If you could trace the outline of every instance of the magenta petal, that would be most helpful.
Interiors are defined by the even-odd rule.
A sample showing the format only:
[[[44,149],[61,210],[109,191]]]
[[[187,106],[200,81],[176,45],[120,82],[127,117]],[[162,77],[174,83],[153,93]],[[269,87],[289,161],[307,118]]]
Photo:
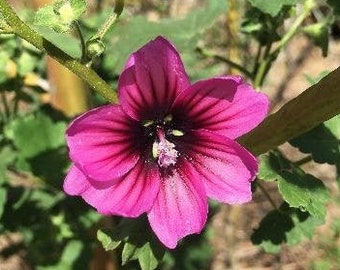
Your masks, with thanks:
[[[258,168],[256,159],[244,148],[234,141],[226,137],[206,131],[196,131],[188,136],[183,136],[182,140],[178,146],[181,151],[185,151],[198,173],[200,174],[206,190],[207,196],[218,201],[233,204],[243,203],[250,201],[252,197],[251,186],[251,181],[255,178]]]
[[[80,194],[85,201],[97,209],[99,213],[107,215],[118,215],[128,217],[136,217],[150,210],[154,202],[160,188],[161,181],[158,168],[151,164],[139,161],[134,168],[130,171],[116,183],[107,188],[98,188],[94,185],[90,185]]]
[[[88,181],[85,175],[76,166],[72,165],[70,169],[65,178],[63,186],[64,191],[69,195],[79,195],[87,189],[88,189],[89,185]]]
[[[174,170],[168,175],[164,176],[160,191],[154,204],[151,210],[148,214],[148,219],[153,230],[163,244],[169,248],[175,248],[179,240],[189,234],[200,233],[207,219],[207,199],[203,185],[198,176],[189,163],[183,161],[181,168],[178,170]]]
[[[119,99],[124,110],[133,118],[137,120],[152,120],[163,117],[167,114],[173,102],[178,94],[189,86],[189,81],[182,62],[178,53],[173,45],[163,37],[159,37],[150,42],[134,53],[133,53],[119,79],[118,90],[119,88]]]
[[[174,114],[193,129],[206,129],[233,139],[248,132],[258,125],[263,120],[267,113],[269,104],[267,96],[261,93],[256,92],[251,86],[243,82],[242,77],[232,76],[226,76],[199,81],[193,85],[186,91],[182,92],[176,100],[173,108]]]
[[[66,138],[70,151],[70,156],[72,160],[84,173],[88,177],[96,181],[108,181],[120,177],[125,174],[135,165],[139,158],[141,143],[139,138],[140,130],[139,132],[140,125],[135,121],[126,115],[122,110],[120,106],[112,105],[107,105],[92,110],[79,117],[71,123],[66,133]]]

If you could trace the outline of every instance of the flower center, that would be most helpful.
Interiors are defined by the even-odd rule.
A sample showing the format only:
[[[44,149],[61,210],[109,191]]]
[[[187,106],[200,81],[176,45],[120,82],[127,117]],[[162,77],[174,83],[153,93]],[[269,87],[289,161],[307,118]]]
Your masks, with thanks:
[[[178,151],[175,149],[175,145],[167,140],[166,140],[164,132],[165,131],[161,128],[157,128],[157,137],[158,141],[153,142],[153,147],[152,151],[154,159],[155,158],[157,158],[157,161],[160,167],[166,168],[170,166],[171,165],[175,165],[177,160],[178,155]]]

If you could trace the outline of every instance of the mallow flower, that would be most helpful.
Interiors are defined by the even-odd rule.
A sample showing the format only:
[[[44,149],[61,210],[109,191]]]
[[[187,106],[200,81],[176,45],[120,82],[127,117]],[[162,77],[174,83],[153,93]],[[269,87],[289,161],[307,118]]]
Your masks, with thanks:
[[[111,104],[96,108],[85,113],[74,120],[67,129],[66,136],[70,158],[73,163],[64,181],[64,189],[67,194],[80,196],[100,213],[106,215],[117,215],[127,217],[137,217],[146,212],[152,230],[167,248],[175,248],[179,240],[188,235],[201,232],[207,219],[208,205],[208,198],[230,204],[240,204],[250,201],[252,196],[251,183],[259,168],[255,157],[234,140],[257,126],[264,118],[267,112],[269,103],[266,95],[257,92],[239,76],[221,76],[190,83],[179,54],[171,43],[163,37],[157,37],[132,54],[119,78],[118,85],[119,105]]]

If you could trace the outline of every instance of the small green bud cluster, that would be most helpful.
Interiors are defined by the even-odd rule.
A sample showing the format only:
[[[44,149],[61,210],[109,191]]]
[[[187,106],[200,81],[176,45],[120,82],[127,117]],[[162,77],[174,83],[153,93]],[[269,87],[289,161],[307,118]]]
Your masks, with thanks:
[[[81,15],[85,12],[86,8],[86,4],[85,0],[58,0],[53,5],[49,5],[41,8],[37,11],[34,21],[35,25],[50,27],[55,31],[61,33],[69,31],[73,23],[79,19]]]

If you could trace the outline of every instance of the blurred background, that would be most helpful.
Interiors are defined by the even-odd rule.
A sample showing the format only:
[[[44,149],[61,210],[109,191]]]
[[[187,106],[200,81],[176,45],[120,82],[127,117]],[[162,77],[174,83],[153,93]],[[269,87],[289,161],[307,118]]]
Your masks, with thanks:
[[[66,197],[62,191],[63,178],[69,165],[64,138],[64,132],[68,122],[77,115],[104,102],[102,98],[94,93],[77,77],[50,58],[45,56],[26,42],[10,35],[0,35],[0,89],[1,99],[0,170],[0,270],[21,270],[39,269],[43,270],[86,269],[97,270],[138,269],[137,264],[130,264],[120,267],[120,258],[113,252],[105,253],[96,238],[96,229],[105,226],[114,226],[116,219],[101,217],[80,199]],[[212,76],[227,74],[240,74],[252,82],[234,63],[247,68],[253,64],[258,52],[259,37],[248,26],[245,14],[251,8],[247,1],[179,0],[126,0],[123,14],[106,37],[106,52],[93,62],[93,69],[115,89],[119,75],[129,54],[150,39],[160,34],[170,38],[180,51],[192,82]],[[336,170],[334,165],[316,164],[309,159],[303,166],[305,170],[320,178],[331,191],[333,199],[327,206],[328,211],[326,223],[311,233],[311,240],[307,239],[292,247],[285,245],[275,254],[267,253],[251,242],[251,235],[262,219],[272,208],[272,203],[279,205],[283,199],[278,195],[276,184],[271,181],[265,184],[273,200],[271,204],[261,191],[255,190],[253,202],[239,206],[217,205],[212,203],[211,220],[202,236],[189,237],[171,254],[167,253],[159,269],[200,269],[204,270],[241,269],[285,269],[340,269],[340,205],[339,189],[335,182]],[[258,85],[259,90],[267,93],[272,102],[272,111],[276,111],[285,103],[302,92],[324,75],[338,67],[340,63],[340,20],[334,20],[326,32],[330,35],[327,58],[323,56],[323,52],[309,36],[299,32],[282,50],[262,83]],[[115,1],[104,0],[100,1],[89,0],[87,11],[79,23],[84,36],[89,38],[104,21]],[[38,31],[76,58],[80,56],[79,41],[75,33],[59,35],[42,28]],[[23,20],[31,24],[34,10],[49,3],[49,0],[10,0],[11,4]],[[268,33],[268,36],[280,35],[290,29],[300,5],[292,10],[287,11],[277,29],[277,33]],[[318,1],[317,7],[306,20],[310,22],[327,16],[328,9],[324,1]],[[283,153],[296,162],[306,157],[287,143],[280,147]],[[259,25],[267,23],[269,18],[258,17]]]

